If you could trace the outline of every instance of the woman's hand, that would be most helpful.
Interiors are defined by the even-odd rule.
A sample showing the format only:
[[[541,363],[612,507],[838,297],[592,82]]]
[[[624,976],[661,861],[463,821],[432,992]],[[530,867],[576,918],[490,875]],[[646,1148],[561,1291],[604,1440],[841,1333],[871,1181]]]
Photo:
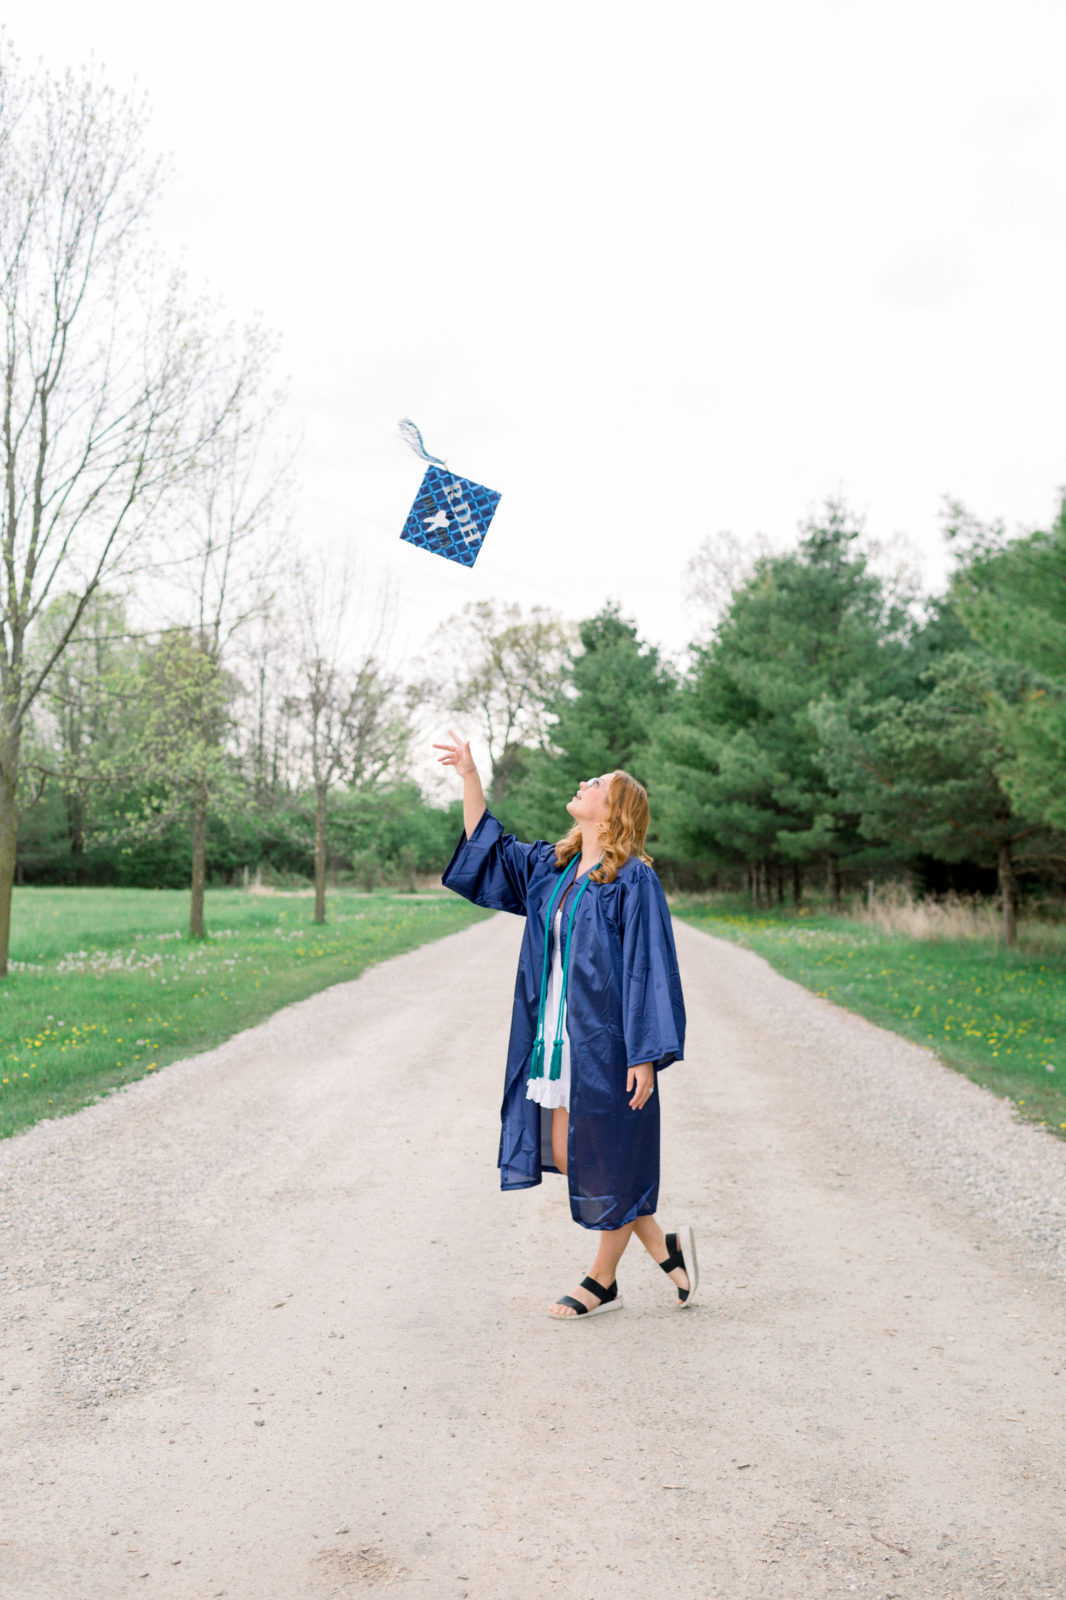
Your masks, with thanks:
[[[471,754],[469,741],[464,741],[450,728],[449,733],[454,743],[435,743],[433,747],[445,753],[438,758],[441,765],[451,765],[463,781],[463,803],[465,832],[468,839],[472,837],[486,809],[482,786],[476,765]]]
[[[463,741],[453,730],[448,729],[453,744],[435,743],[433,748],[446,752],[438,758],[440,764],[453,766],[460,777],[464,778],[476,772],[476,765],[471,754],[469,741]]]
[[[654,1092],[655,1086],[655,1068],[650,1062],[627,1069],[627,1093],[633,1093],[629,1103],[632,1109],[641,1110]]]

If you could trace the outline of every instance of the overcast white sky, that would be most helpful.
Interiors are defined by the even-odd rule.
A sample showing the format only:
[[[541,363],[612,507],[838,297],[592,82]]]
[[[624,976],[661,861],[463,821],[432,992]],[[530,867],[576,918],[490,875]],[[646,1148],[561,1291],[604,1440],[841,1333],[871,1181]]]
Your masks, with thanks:
[[[60,65],[98,56],[119,88],[139,81],[155,107],[153,135],[176,169],[157,219],[167,244],[241,316],[256,308],[281,335],[295,423],[305,438],[298,536],[352,549],[370,580],[392,574],[411,648],[467,599],[500,596],[584,616],[615,595],[649,638],[673,651],[693,632],[681,605],[683,565],[704,536],[721,529],[783,541],[827,495],[842,494],[880,538],[902,533],[921,551],[931,583],[944,571],[938,516],[945,493],[1011,525],[1045,525],[1065,474],[1066,220],[1066,8],[1057,0],[776,0],[510,4],[454,0],[273,6],[7,0],[3,17],[18,52]],[[422,468],[393,434],[401,415],[418,421],[431,451],[504,495],[476,568],[467,572],[397,541]]]

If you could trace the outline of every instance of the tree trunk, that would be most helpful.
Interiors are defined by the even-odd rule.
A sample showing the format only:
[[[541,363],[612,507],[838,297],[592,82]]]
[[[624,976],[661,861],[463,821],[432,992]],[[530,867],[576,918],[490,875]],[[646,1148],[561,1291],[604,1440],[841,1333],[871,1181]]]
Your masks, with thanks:
[[[258,672],[257,719],[254,760],[255,784],[255,797],[258,805],[263,806],[266,800],[265,710],[265,665],[261,663]]]
[[[8,970],[12,893],[15,878],[18,823],[16,776],[18,757],[18,744],[16,740],[13,751],[8,747],[0,761],[0,977],[6,977]]]
[[[190,920],[190,938],[201,939],[206,937],[204,922],[204,897],[206,842],[207,803],[208,799],[206,785],[202,783],[197,785],[194,801],[192,824],[192,862]]]
[[[758,903],[758,888],[757,867],[753,862],[748,869],[750,899],[753,907],[757,907]]]
[[[83,798],[78,792],[68,792],[66,799],[68,838],[70,847],[70,873],[73,883],[80,885],[84,882],[85,872],[84,862],[85,844],[85,807]]]
[[[784,871],[781,863],[777,863],[774,868],[776,901],[779,906],[783,905],[785,900]]]
[[[317,784],[316,789],[315,832],[314,851],[314,873],[315,899],[314,920],[316,924],[324,924],[326,919],[326,789],[324,784]]]
[[[515,775],[520,766],[523,753],[521,745],[512,742],[505,745],[498,761],[494,764],[490,786],[490,799],[492,804],[498,806],[515,787]]]
[[[830,855],[828,859],[828,889],[831,907],[835,911],[840,909],[841,903],[841,879],[838,862],[836,856]]]
[[[1002,911],[1002,931],[1004,944],[1009,947],[1016,945],[1017,933],[1016,921],[1017,905],[1017,882],[1014,871],[1010,841],[1000,841],[998,848],[997,870],[998,874],[998,885]]]
[[[792,903],[797,909],[802,903],[803,876],[802,869],[795,861],[792,865]]]

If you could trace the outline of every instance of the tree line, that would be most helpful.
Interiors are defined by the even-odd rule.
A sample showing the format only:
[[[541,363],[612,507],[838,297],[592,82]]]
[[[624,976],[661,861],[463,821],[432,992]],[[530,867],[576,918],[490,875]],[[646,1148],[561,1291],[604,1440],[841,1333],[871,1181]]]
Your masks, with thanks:
[[[368,886],[440,871],[460,829],[457,804],[428,799],[414,776],[419,736],[451,715],[488,750],[490,804],[521,836],[554,838],[566,828],[565,801],[582,778],[622,765],[646,782],[653,800],[652,848],[664,878],[675,887],[745,886],[756,904],[801,900],[813,882],[839,903],[845,889],[905,873],[925,891],[997,892],[1009,943],[1023,886],[1058,887],[1066,859],[1066,501],[1048,529],[1013,538],[953,507],[947,525],[955,562],[944,593],[924,599],[904,577],[880,569],[855,519],[837,502],[803,525],[794,549],[754,556],[728,587],[680,666],[664,659],[613,601],[577,625],[545,609],[478,601],[443,623],[407,676],[387,668],[383,622],[355,654],[344,638],[351,597],[330,570],[295,572],[284,604],[208,650],[190,629],[135,638],[119,600],[95,597],[41,697],[25,762],[41,793],[25,807],[21,858],[26,881],[184,883],[192,872],[226,882],[257,868],[313,876],[322,920],[327,870]],[[40,649],[65,628],[66,599],[44,615]],[[693,589],[716,554],[711,539],[689,569]]]

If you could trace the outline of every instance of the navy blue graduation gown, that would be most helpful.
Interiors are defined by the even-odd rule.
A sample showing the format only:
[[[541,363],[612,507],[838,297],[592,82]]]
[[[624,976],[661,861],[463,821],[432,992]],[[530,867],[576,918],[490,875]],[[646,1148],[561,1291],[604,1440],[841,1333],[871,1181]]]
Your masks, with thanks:
[[[685,1015],[669,911],[658,876],[644,862],[632,857],[610,884],[591,883],[578,903],[573,925],[567,994],[567,1027],[570,1039],[571,1079],[568,1150],[568,1185],[573,1219],[587,1228],[613,1230],[657,1209],[660,1116],[658,1092],[638,1111],[629,1108],[627,1068],[651,1061],[659,1072],[683,1055]],[[442,878],[444,885],[480,906],[527,917],[515,989],[502,1109],[499,1163],[502,1189],[521,1189],[540,1183],[543,1170],[557,1171],[551,1153],[549,1112],[527,1098],[530,1059],[536,1034],[548,903],[559,879],[553,844],[521,844],[486,810],[469,840],[464,833]],[[572,893],[567,893],[568,907],[562,926],[564,940]],[[576,862],[563,869],[573,879]]]

